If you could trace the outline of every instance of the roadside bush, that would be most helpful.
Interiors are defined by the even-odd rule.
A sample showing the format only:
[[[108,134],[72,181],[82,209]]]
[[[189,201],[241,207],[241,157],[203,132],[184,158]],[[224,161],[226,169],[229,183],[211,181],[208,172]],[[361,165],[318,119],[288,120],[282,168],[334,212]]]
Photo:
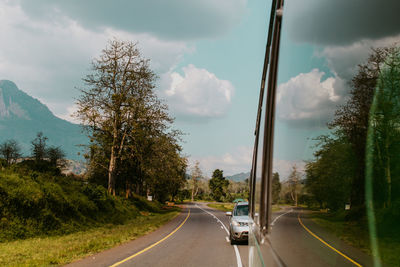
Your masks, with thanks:
[[[26,238],[43,235],[55,235],[68,233],[102,225],[106,223],[121,224],[139,215],[139,209],[158,213],[161,209],[161,205],[156,202],[148,202],[143,198],[135,196],[133,200],[127,200],[117,197],[108,196],[104,187],[68,177],[51,175],[51,172],[42,173],[25,169],[24,165],[20,165],[17,173],[10,170],[6,170],[0,173],[0,242]]]

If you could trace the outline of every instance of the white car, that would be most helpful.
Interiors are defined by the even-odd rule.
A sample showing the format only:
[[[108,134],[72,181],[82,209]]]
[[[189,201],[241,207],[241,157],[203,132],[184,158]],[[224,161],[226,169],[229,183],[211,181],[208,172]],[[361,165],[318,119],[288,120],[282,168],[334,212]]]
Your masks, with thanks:
[[[230,241],[232,245],[236,243],[238,241],[247,241],[248,239],[249,227],[249,209],[248,202],[240,202],[235,205],[233,212],[226,212],[226,215],[231,217],[230,218],[229,228],[230,232]]]

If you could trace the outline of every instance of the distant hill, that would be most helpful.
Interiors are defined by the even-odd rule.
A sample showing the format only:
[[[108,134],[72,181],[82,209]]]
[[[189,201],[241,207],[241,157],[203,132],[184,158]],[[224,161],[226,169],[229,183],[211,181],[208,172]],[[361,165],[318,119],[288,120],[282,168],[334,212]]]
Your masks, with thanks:
[[[48,107],[19,89],[13,82],[6,80],[0,80],[0,143],[9,139],[15,139],[21,146],[24,155],[30,155],[31,141],[35,138],[37,133],[41,132],[48,137],[48,145],[60,146],[65,153],[67,158],[75,160],[82,159],[78,154],[83,149],[77,145],[88,143],[88,138],[82,132],[80,126],[59,118],[54,115],[48,108]]]
[[[245,173],[243,172],[241,173],[239,173],[231,176],[227,176],[226,179],[237,182],[245,181],[244,180],[250,177],[250,172]]]

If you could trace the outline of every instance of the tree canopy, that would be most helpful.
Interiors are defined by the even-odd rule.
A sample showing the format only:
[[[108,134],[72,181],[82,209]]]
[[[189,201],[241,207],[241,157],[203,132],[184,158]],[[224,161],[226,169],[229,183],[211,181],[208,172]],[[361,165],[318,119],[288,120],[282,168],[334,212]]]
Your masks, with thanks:
[[[170,129],[173,119],[169,116],[167,106],[159,100],[155,92],[156,74],[150,69],[149,60],[142,57],[135,43],[122,41],[114,39],[110,41],[99,57],[92,62],[92,72],[83,79],[85,86],[81,91],[81,95],[77,102],[78,106],[77,115],[81,120],[91,140],[86,156],[89,161],[90,169],[90,177],[108,188],[108,192],[115,195],[118,190],[124,190],[127,197],[133,192],[143,195],[151,194],[163,200],[168,194],[175,195],[177,189],[183,182],[187,163],[185,158],[181,155],[181,148],[178,143],[181,135],[180,131]]]
[[[217,169],[213,171],[212,177],[209,181],[209,185],[213,199],[217,201],[221,201],[222,197],[226,197],[226,191],[228,187],[229,183],[229,181],[225,179],[223,175],[223,171],[219,169]]]

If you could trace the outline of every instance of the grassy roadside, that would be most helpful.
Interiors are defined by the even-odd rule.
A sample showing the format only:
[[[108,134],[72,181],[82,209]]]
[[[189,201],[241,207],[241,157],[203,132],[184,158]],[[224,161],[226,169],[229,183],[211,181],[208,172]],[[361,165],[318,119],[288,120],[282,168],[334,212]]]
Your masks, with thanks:
[[[278,205],[272,205],[272,212],[277,212],[282,210],[282,206]]]
[[[224,211],[225,212],[234,210],[233,209],[235,204],[233,203],[211,203],[206,205],[209,207],[214,208],[218,210]],[[273,205],[272,208],[272,212],[276,212],[281,210],[281,207],[277,205]]]
[[[331,214],[315,212],[310,217],[313,221],[330,232],[334,234],[348,244],[361,250],[370,255],[372,254],[369,243],[369,235],[367,227],[363,227],[358,223],[344,221],[344,214],[333,215]],[[378,241],[381,259],[382,259],[384,263],[390,266],[400,266],[400,240],[398,240],[394,237],[387,237],[385,238],[380,238]]]
[[[226,212],[231,211],[232,211],[234,207],[234,203],[209,203],[211,204],[207,204],[207,206],[218,210]]]
[[[122,225],[106,225],[102,227],[94,228],[87,231],[78,232],[62,236],[55,236],[43,238],[34,238],[3,243],[0,243],[0,266],[39,266],[60,265],[65,264],[84,257],[115,246],[124,242],[130,241],[155,230],[178,215],[180,211],[175,210],[165,213],[148,213],[140,216]]]

